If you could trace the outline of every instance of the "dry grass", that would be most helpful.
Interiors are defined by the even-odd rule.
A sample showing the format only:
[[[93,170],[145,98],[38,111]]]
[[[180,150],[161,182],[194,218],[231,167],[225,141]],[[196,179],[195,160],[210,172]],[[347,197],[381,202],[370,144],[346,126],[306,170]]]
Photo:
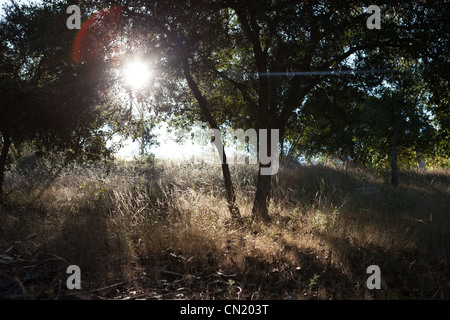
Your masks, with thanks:
[[[274,181],[274,195],[269,207],[273,220],[269,225],[253,223],[250,218],[257,169],[250,166],[237,166],[232,168],[240,209],[245,219],[243,226],[230,223],[219,166],[162,161],[152,165],[136,162],[95,163],[63,167],[56,157],[40,160],[30,157],[22,160],[7,175],[8,206],[0,211],[0,253],[13,259],[0,263],[0,294],[5,298],[63,298],[75,293],[65,288],[66,269],[69,264],[79,265],[82,271],[82,290],[71,297],[95,298],[204,299],[448,299],[450,295],[449,256],[450,250],[449,171],[401,172],[399,188],[393,188],[368,170],[353,168],[347,172],[339,167],[284,164]],[[366,268],[373,264],[381,266],[383,290],[366,289]]]

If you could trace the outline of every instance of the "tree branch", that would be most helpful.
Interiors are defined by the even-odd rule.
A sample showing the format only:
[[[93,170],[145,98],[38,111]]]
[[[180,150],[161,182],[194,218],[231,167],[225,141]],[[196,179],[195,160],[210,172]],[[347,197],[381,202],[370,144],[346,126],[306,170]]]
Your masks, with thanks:
[[[215,69],[214,72],[221,77],[227,81],[232,85],[238,90],[240,91],[243,98],[247,103],[251,110],[256,114],[258,113],[258,106],[256,102],[251,98],[247,91],[247,89],[244,84],[238,82],[234,80],[229,77],[223,72],[219,71]]]

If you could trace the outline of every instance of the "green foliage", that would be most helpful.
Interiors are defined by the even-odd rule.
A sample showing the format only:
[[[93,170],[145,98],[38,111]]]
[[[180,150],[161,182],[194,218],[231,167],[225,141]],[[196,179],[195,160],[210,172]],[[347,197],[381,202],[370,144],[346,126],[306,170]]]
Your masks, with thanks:
[[[313,217],[311,223],[313,229],[317,229],[319,231],[324,231],[326,227],[327,223],[327,218],[325,214],[319,211],[317,211]]]
[[[312,291],[317,287],[320,276],[318,274],[314,274],[309,280],[308,286],[308,290],[311,292]]]
[[[113,189],[107,186],[103,180],[99,180],[96,182],[86,182],[82,184],[79,186],[80,190],[81,190],[86,193],[88,197],[94,199],[98,199]]]

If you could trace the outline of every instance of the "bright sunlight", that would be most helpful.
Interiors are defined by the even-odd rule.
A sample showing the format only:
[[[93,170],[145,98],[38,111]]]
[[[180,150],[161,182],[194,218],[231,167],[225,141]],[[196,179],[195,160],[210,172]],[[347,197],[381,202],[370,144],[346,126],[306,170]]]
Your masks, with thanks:
[[[129,86],[134,90],[138,90],[143,88],[149,83],[152,73],[150,69],[148,64],[141,60],[136,59],[127,63],[124,69],[124,77],[125,85]]]

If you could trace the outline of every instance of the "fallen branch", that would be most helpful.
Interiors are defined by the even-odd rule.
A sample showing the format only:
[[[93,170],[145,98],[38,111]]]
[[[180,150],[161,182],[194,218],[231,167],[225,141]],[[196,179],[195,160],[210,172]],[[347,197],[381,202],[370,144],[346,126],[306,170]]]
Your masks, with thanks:
[[[160,273],[163,274],[176,276],[180,277],[184,277],[184,275],[179,273],[174,272],[165,270],[161,270]]]
[[[101,291],[110,289],[121,285],[135,281],[140,280],[149,279],[146,277],[137,277],[139,278],[135,278],[117,283],[104,287],[87,291],[84,291],[67,294],[64,294],[64,296],[75,296],[84,294],[88,294]]]

